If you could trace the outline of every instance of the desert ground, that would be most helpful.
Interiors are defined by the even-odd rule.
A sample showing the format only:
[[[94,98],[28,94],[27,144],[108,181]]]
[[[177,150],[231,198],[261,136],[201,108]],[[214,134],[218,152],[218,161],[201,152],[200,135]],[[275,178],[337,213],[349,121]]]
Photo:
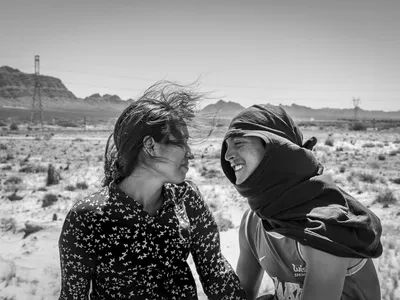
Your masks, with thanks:
[[[105,143],[111,130],[90,128],[85,131],[80,130],[48,131],[25,131],[21,128],[17,131],[2,130],[0,137],[0,299],[37,300],[58,299],[60,288],[60,278],[58,240],[65,215],[75,202],[97,190],[101,185],[103,169]],[[385,253],[379,258],[374,260],[379,274],[383,300],[400,299],[400,242],[398,238],[400,208],[398,203],[400,198],[400,127],[382,130],[352,131],[332,126],[302,126],[305,139],[315,135],[318,139],[314,153],[337,184],[362,202],[380,217],[383,225],[382,241]],[[234,268],[239,254],[237,236],[241,216],[247,207],[247,201],[240,197],[221,172],[219,163],[222,129],[218,129],[209,139],[194,141],[192,147],[195,157],[191,162],[187,178],[194,181],[199,187],[210,207],[220,227],[222,252]],[[260,292],[271,290],[272,284],[266,276]],[[200,299],[206,299],[196,274]],[[189,261],[194,271],[193,262]]]

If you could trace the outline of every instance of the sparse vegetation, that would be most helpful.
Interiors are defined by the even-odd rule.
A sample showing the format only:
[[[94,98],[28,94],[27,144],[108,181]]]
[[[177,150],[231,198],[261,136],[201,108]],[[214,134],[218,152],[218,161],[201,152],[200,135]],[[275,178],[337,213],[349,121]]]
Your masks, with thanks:
[[[46,184],[47,186],[54,185],[58,184],[61,178],[60,174],[56,171],[54,166],[51,164],[49,164],[47,171],[47,179]]]
[[[9,177],[5,180],[4,184],[17,184],[22,182],[22,179],[19,177],[15,176],[11,176]]]
[[[379,193],[375,199],[375,200],[377,203],[386,204],[392,204],[397,202],[397,199],[392,190],[388,189],[385,189],[385,190]]]
[[[19,172],[28,173],[41,173],[46,172],[47,168],[43,166],[39,165],[35,165],[31,164],[30,165],[26,165],[20,168],[19,171]]]
[[[76,189],[76,187],[74,185],[70,184],[66,186],[65,189],[65,190],[70,191],[75,191]]]
[[[350,125],[349,126],[349,130],[356,131],[366,131],[367,129],[366,125],[365,125],[361,122],[356,122]]]
[[[47,207],[53,205],[56,201],[57,203],[58,197],[56,195],[51,193],[46,193],[42,201],[42,208]]]
[[[17,124],[13,122],[14,123],[11,123],[9,128],[10,128],[11,131],[18,131],[19,129],[18,125]]]
[[[76,183],[76,188],[79,189],[85,190],[88,189],[88,184],[85,182],[80,182]]]
[[[328,137],[325,141],[325,145],[328,146],[333,147],[334,145],[334,139],[332,137]]]
[[[65,130],[69,136],[65,140],[58,138],[45,139],[44,134],[35,132],[33,127],[30,139],[12,140],[0,143],[7,149],[0,149],[0,234],[11,236],[19,234],[13,238],[22,249],[14,254],[9,252],[7,257],[19,257],[15,265],[17,274],[10,284],[18,281],[20,292],[22,285],[32,285],[32,290],[38,294],[32,298],[45,299],[52,297],[42,296],[43,282],[50,281],[49,277],[34,278],[30,281],[17,276],[27,276],[19,264],[25,263],[24,259],[34,259],[38,248],[45,252],[42,242],[56,244],[60,232],[54,229],[61,226],[67,212],[76,201],[101,185],[103,166],[99,161],[103,160],[105,141],[109,133],[102,134],[98,141],[88,140],[83,133],[76,134],[74,130]],[[318,127],[310,125],[304,135],[305,140],[310,136],[316,136],[319,141],[314,152],[319,161],[324,165],[326,173],[331,175],[336,183],[379,214],[384,224],[393,223],[393,235],[386,228],[383,232],[384,253],[382,257],[376,260],[382,287],[382,300],[395,299],[400,289],[397,275],[400,271],[400,241],[396,239],[400,217],[399,203],[400,189],[400,158],[398,133],[388,135],[383,131],[351,132],[344,127],[341,131],[335,130],[336,127],[318,123],[324,129],[319,132]],[[192,146],[195,157],[190,163],[188,178],[198,184],[211,210],[222,233],[221,248],[226,247],[226,240],[232,236],[237,237],[235,232],[224,231],[237,231],[241,214],[248,206],[247,201],[240,196],[223,175],[220,166],[220,141],[210,139],[205,143]],[[59,265],[53,261],[58,256],[50,251],[56,251],[56,247],[48,252],[49,258],[47,262],[38,261],[37,270],[45,269],[55,277],[54,286],[59,286]],[[47,186],[49,163],[53,168],[53,175],[58,174],[59,182]],[[6,134],[25,136],[22,130],[26,125],[20,124],[20,131]],[[232,251],[238,247],[236,238],[229,246]],[[328,138],[332,138],[334,147],[324,143]],[[24,197],[17,201],[9,201],[9,197]],[[385,155],[385,160],[379,160],[379,154]],[[4,247],[0,246],[0,257],[4,252]],[[41,228],[37,234],[32,234],[36,228]],[[21,233],[25,233],[25,239],[21,241]],[[25,220],[29,221],[28,226],[24,225]],[[327,137],[327,131],[332,133]],[[49,225],[53,230],[47,230]],[[40,281],[34,284],[35,279]],[[0,298],[4,295],[0,292]]]
[[[378,160],[382,161],[385,160],[386,160],[386,156],[383,154],[379,154],[378,156]]]

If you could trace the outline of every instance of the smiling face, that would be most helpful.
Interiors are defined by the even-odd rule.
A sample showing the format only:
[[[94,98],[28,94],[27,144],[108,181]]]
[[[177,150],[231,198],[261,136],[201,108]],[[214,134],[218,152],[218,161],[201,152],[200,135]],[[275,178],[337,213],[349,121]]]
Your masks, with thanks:
[[[243,183],[254,171],[258,166],[264,156],[266,150],[263,142],[261,138],[257,137],[252,137],[239,136],[235,137],[230,137],[225,141],[227,149],[225,155],[225,160],[229,162],[235,173],[237,185]]]

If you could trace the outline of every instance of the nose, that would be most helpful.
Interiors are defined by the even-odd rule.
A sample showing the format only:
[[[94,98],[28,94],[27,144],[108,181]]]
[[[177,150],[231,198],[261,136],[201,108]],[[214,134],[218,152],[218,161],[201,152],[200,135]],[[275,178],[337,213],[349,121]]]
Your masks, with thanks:
[[[192,153],[191,149],[189,145],[186,145],[186,156],[190,161],[190,159],[194,159],[194,155]]]
[[[226,161],[229,161],[234,159],[236,154],[236,153],[232,147],[231,148],[227,142],[226,147],[227,147],[226,152],[224,157]]]

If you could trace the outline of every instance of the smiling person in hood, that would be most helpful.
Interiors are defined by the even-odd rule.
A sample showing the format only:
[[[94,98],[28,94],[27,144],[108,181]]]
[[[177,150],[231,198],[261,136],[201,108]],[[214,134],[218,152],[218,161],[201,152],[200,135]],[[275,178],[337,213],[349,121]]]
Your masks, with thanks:
[[[317,139],[313,138],[304,143],[301,131],[288,114],[281,108],[268,105],[262,106],[255,105],[246,109],[233,118],[223,141],[221,152],[221,163],[224,173],[242,196],[247,198],[250,208],[243,216],[239,232],[240,254],[237,266],[237,273],[247,293],[247,299],[256,299],[264,270],[272,279],[275,286],[275,295],[270,299],[333,300],[381,300],[379,283],[372,259],[382,255],[381,232],[382,228],[379,218],[357,200],[337,186],[328,175],[323,174],[323,167],[317,160],[312,151]]]

